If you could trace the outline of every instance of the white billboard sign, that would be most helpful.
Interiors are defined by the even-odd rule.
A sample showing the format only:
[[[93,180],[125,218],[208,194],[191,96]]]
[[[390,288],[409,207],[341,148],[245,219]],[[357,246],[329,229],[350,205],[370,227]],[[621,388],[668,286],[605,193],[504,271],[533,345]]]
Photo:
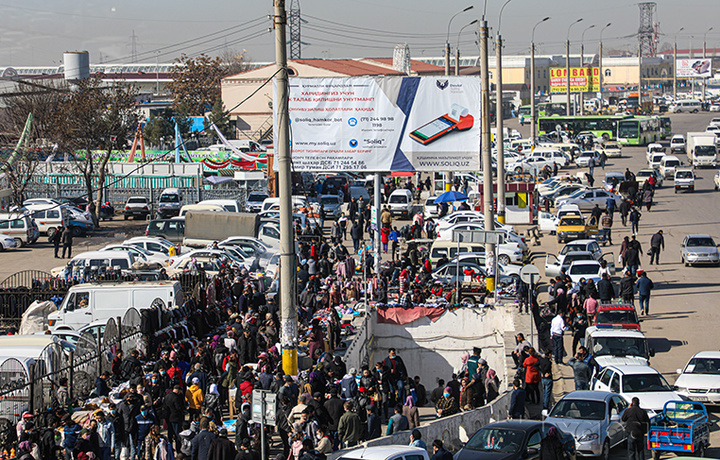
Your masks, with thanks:
[[[289,85],[289,108],[293,166],[295,171],[357,171],[376,172],[399,171],[477,171],[480,167],[480,79],[476,77],[361,77],[339,78],[291,78]],[[275,101],[274,107],[282,106]]]
[[[691,59],[676,59],[676,76],[679,78],[697,78],[712,77],[712,60],[703,58],[695,58]]]

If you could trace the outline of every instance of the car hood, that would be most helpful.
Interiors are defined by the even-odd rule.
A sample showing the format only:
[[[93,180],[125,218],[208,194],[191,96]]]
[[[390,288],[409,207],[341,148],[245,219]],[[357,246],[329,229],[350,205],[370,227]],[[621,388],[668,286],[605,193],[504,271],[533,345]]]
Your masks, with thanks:
[[[664,406],[667,401],[677,401],[682,399],[678,394],[673,391],[662,391],[658,392],[636,392],[638,393],[631,392],[623,393],[622,395],[629,403],[633,397],[638,397],[640,401],[640,406],[644,409],[650,409],[656,412],[661,412]]]
[[[557,426],[560,430],[573,436],[576,440],[589,433],[596,433],[600,434],[602,427],[603,421],[591,420],[568,419],[560,418],[548,417],[545,421],[549,423],[552,423]]]
[[[675,383],[676,386],[686,388],[713,389],[720,388],[720,375],[700,374],[681,374],[677,379]]]
[[[604,355],[600,356],[593,356],[597,362],[601,367],[605,367],[609,365],[619,366],[626,365],[648,365],[648,360],[641,356],[623,356]]]
[[[557,231],[560,232],[579,232],[586,231],[586,226],[584,225],[558,225]]]
[[[476,460],[480,459],[485,460],[510,460],[520,458],[519,453],[510,453],[486,451],[475,450],[463,448],[453,457],[453,460]]]

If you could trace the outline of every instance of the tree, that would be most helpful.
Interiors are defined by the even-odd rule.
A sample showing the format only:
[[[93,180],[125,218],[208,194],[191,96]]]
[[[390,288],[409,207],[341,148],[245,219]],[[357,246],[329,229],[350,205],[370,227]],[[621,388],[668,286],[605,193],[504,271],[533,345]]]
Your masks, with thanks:
[[[221,53],[220,57],[225,67],[225,76],[232,75],[246,71],[250,68],[248,59],[245,54],[248,51],[244,50],[240,53],[232,49],[226,49]]]
[[[175,124],[177,121],[180,132],[183,137],[190,131],[190,120],[182,114],[174,111],[170,108],[165,108],[159,115],[151,115],[144,129],[144,137],[150,145],[159,146],[162,142],[162,138],[166,142],[173,142],[175,134]]]
[[[106,167],[113,149],[123,149],[133,139],[138,120],[138,115],[134,107],[137,90],[133,87],[122,86],[116,83],[109,86],[99,77],[81,81],[77,90],[71,93],[70,97],[59,107],[58,117],[56,121],[57,135],[61,147],[68,152],[74,168],[83,178],[89,204],[89,210],[97,227],[98,222],[96,209],[102,204],[107,171]],[[101,150],[100,155],[94,155],[95,150]]]
[[[218,99],[213,106],[212,110],[205,122],[205,128],[207,135],[217,139],[218,136],[214,129],[210,127],[211,123],[215,124],[223,135],[227,138],[233,134],[233,129],[225,112],[224,106],[221,99]]]
[[[12,164],[6,164],[3,172],[5,173],[11,190],[11,197],[14,204],[21,208],[26,197],[25,192],[37,168],[40,158],[40,153],[35,149],[23,149],[18,154]]]
[[[212,58],[203,54],[194,59],[184,55],[177,59],[171,71],[172,81],[168,83],[167,87],[174,96],[174,108],[179,111],[184,105],[187,116],[201,116],[210,110],[215,101],[221,98],[221,78],[226,75],[226,69],[220,57]]]

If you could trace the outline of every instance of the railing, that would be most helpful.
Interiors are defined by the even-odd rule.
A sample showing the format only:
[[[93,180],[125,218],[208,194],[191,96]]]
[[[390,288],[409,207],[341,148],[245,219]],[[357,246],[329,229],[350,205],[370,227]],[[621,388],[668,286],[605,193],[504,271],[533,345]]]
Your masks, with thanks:
[[[372,344],[373,332],[373,326],[372,315],[375,315],[374,311],[370,311],[366,313],[363,323],[356,332],[355,336],[345,352],[343,359],[348,368],[353,368],[360,369],[364,366],[369,366],[370,352]]]

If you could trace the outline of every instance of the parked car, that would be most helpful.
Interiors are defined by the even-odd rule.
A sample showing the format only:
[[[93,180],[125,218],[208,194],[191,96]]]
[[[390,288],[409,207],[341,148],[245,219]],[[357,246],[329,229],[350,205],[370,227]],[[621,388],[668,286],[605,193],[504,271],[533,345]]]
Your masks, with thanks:
[[[601,266],[599,262],[592,260],[580,260],[572,262],[567,270],[567,274],[575,285],[577,283],[582,279],[588,280],[593,280],[596,285],[599,282],[601,278],[600,274]]]
[[[326,213],[326,217],[330,219],[338,219],[342,213],[342,205],[343,203],[340,197],[336,195],[321,195],[318,199],[320,205],[323,205]]]
[[[123,211],[124,219],[128,220],[129,217],[145,219],[152,213],[150,200],[146,197],[140,196],[133,196],[128,198]]]
[[[664,180],[662,176],[657,169],[643,169],[637,172],[636,178],[638,185],[641,189],[650,176],[654,176],[656,181],[655,187],[658,188],[662,187]]]
[[[611,192],[598,188],[593,189],[583,189],[579,190],[570,196],[561,199],[556,202],[556,207],[559,207],[565,204],[575,204],[582,210],[590,210],[597,204],[602,209],[606,209],[607,205],[607,199],[611,197],[615,200],[616,208],[618,208],[622,201],[622,197]]]
[[[600,153],[596,150],[592,150],[590,151],[585,151],[581,152],[579,156],[574,160],[576,166],[581,167],[588,167],[590,158],[593,158],[595,166],[599,166],[600,162]]]
[[[608,327],[615,327],[640,330],[639,320],[634,306],[626,304],[602,304],[598,306],[595,323],[597,326]]]
[[[541,440],[547,436],[549,430],[553,427],[557,428],[556,424],[532,420],[507,420],[505,421],[491,423],[483,427],[472,436],[459,452],[454,455],[453,460],[532,460],[540,458],[540,448]],[[575,440],[571,434],[558,429],[563,447],[563,460],[574,460],[576,456]]]
[[[150,221],[147,226],[145,234],[146,236],[162,238],[174,243],[179,244],[182,242],[185,232],[185,217],[174,217],[169,219],[159,219]]]
[[[132,253],[136,261],[137,260],[143,260],[147,262],[155,262],[166,266],[169,262],[169,258],[164,255],[160,255],[156,253],[152,253],[138,246],[118,244],[110,244],[98,250],[101,251],[123,251]]]
[[[571,264],[576,261],[588,260],[589,261],[596,261],[592,253],[585,251],[577,251],[575,252],[570,252],[556,256],[552,254],[547,254],[545,264],[545,276],[549,278],[553,278],[559,275],[562,269],[568,270]]]
[[[666,402],[676,400],[681,400],[682,396],[678,395],[658,371],[649,366],[629,365],[631,366],[610,366],[604,367],[591,383],[590,389],[598,391],[608,391],[619,394],[629,402],[635,397],[640,398],[640,407],[646,410],[651,410],[657,413],[661,412]]]
[[[554,406],[545,421],[554,425],[564,432],[572,433],[575,439],[577,452],[580,456],[596,456],[603,460],[609,460],[611,448],[624,442],[627,436],[621,418],[624,411],[630,405],[620,395],[608,392],[594,391],[573,391],[562,397]]]
[[[357,449],[346,451],[338,456],[337,460],[343,459],[346,460],[429,460],[428,450],[417,447],[413,447],[405,445],[386,445],[382,446],[362,447]]]
[[[605,153],[608,158],[618,158],[622,156],[622,150],[620,145],[616,142],[612,141],[612,142],[609,141],[604,144],[603,149]]]
[[[459,269],[460,277],[459,281],[463,282],[465,277],[464,272],[467,270],[472,271],[473,274],[468,277],[474,279],[480,276],[486,276],[485,268],[467,261],[458,263],[448,263],[434,270],[431,275],[435,281],[440,281],[444,283],[455,284],[458,280],[458,267]],[[498,284],[503,285],[511,284],[514,280],[511,276],[500,275],[499,277]]]
[[[0,250],[5,250],[12,249],[18,247],[19,247],[19,245],[15,238],[12,237],[4,234],[0,234]]]
[[[133,245],[138,246],[152,253],[168,256],[172,250],[176,256],[180,255],[180,247],[175,245],[169,241],[165,239],[157,237],[144,237],[134,237],[122,242],[125,245]]]
[[[252,192],[248,194],[246,201],[246,212],[259,212],[265,199],[268,199],[268,194],[263,192]]]
[[[686,266],[705,263],[708,264],[720,265],[720,253],[716,244],[711,236],[706,234],[693,234],[686,236],[681,244],[681,261]]]
[[[694,354],[683,369],[677,369],[678,376],[675,382],[675,390],[682,396],[690,400],[702,402],[706,404],[720,405],[720,352],[716,351],[704,351]]]

